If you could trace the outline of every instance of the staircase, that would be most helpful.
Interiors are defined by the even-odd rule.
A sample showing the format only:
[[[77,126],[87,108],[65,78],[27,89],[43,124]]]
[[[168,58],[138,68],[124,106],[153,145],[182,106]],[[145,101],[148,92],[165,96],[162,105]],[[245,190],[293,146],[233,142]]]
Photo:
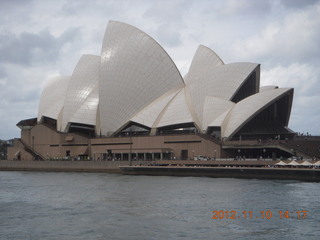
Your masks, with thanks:
[[[298,156],[302,156],[310,158],[319,157],[320,157],[320,141],[314,140],[289,140],[285,142],[282,142],[278,145],[284,147],[289,151],[297,153]]]
[[[295,155],[299,157],[302,157],[306,159],[313,159],[314,157],[319,158],[320,156],[320,140],[295,140],[297,139],[289,140],[273,140],[269,139],[271,140],[257,141],[248,140],[244,141],[231,141],[223,142],[223,148],[235,148],[233,149],[240,148],[254,148],[258,149],[269,148],[277,148],[290,154],[291,155]]]
[[[40,153],[37,152],[27,144],[21,139],[19,139],[20,143],[24,146],[24,150],[29,153],[33,156],[35,160],[39,160],[41,161],[45,160],[45,156],[44,158]]]

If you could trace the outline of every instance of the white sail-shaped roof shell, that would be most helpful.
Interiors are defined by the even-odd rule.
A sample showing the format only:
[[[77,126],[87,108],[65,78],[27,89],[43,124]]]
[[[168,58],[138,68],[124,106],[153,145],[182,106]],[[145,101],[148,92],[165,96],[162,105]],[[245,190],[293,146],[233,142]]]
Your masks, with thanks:
[[[203,115],[202,130],[207,130],[208,125],[209,126],[214,126],[214,125],[211,124],[219,124],[215,126],[220,126],[222,120],[217,120],[221,117],[222,113],[226,115],[226,112],[230,111],[235,104],[235,103],[232,102],[221,98],[211,97],[206,97],[205,100],[203,112]],[[212,122],[216,121],[215,122],[215,123]]]
[[[159,121],[155,127],[157,128],[165,126],[175,125],[180,124],[193,122],[193,119],[189,110],[187,103],[184,89],[182,89],[172,100],[164,110]]]
[[[48,117],[54,119],[58,119],[60,113],[64,105],[64,101],[65,99],[66,93],[69,83],[71,77],[69,76],[63,76],[59,77],[53,78],[47,81],[42,91],[42,93],[40,99],[38,110],[38,115],[37,119],[39,123],[43,117]]]
[[[65,99],[64,106],[62,113],[61,126],[61,131],[67,131],[68,125],[69,123],[74,122],[84,124],[89,124],[96,125],[96,113],[99,99],[98,92],[99,76],[100,60],[100,56],[88,55],[83,55],[80,59],[74,71],[68,86]]]
[[[203,46],[199,46],[192,62],[190,68],[185,80],[188,89],[190,93],[190,96],[194,111],[197,113],[198,125],[202,125],[203,120],[204,106],[205,100],[208,95],[230,101],[232,98],[247,78],[259,65],[254,63],[234,63],[225,65],[213,51]]]
[[[221,114],[208,125],[208,127],[222,127],[222,125],[225,119],[229,113],[231,109],[229,109],[227,110]]]
[[[259,65],[255,63],[231,63],[222,66],[216,67],[213,72],[208,74],[204,79],[209,79],[203,83],[208,86],[215,86],[209,90],[213,90],[208,93],[209,96],[219,97],[227,100],[231,100],[232,98],[247,78]],[[207,83],[211,79],[213,83]]]
[[[170,91],[166,94],[165,94],[158,99],[153,102],[141,111],[130,120],[133,122],[135,122],[148,127],[150,128],[154,128],[157,123],[157,120],[168,104],[174,97],[177,93],[181,91],[181,89]]]
[[[168,55],[160,45],[152,38],[140,30],[130,25],[118,22],[110,21],[105,34],[101,55],[101,72],[99,88],[100,101],[108,104],[100,104],[100,125],[102,134],[108,135],[112,134],[125,124],[140,111],[152,102],[173,88],[185,86],[183,80],[176,66]]]
[[[260,86],[259,92],[269,91],[270,90],[276,89],[279,87],[277,86],[262,86],[261,88]]]
[[[85,124],[92,125],[96,125],[97,117],[97,113],[99,101],[98,92],[98,86],[95,86],[89,95],[83,103],[75,112],[70,120],[70,122],[80,123]]]
[[[229,138],[233,136],[241,127],[256,115],[268,106],[286,94],[292,94],[292,88],[282,88],[266,91],[250,96],[239,102],[235,105],[226,118],[222,126],[221,133],[223,138]]]
[[[187,75],[185,77],[185,82],[188,83],[189,81],[193,81],[199,77],[202,77],[203,73],[203,72],[199,71],[199,66],[203,69],[207,69],[214,68],[218,66],[224,65],[224,63],[216,53],[207,47],[203,45],[199,45],[199,46],[193,58],[188,74],[191,72],[193,76],[191,77]]]

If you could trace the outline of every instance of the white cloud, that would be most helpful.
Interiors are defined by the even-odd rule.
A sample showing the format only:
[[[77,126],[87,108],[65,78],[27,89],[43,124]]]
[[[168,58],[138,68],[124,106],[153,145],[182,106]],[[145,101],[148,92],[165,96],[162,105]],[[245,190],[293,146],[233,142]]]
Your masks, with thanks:
[[[282,62],[292,63],[296,62],[313,61],[319,61],[320,48],[318,46],[320,38],[320,18],[318,17],[320,14],[320,4],[304,9],[298,9],[297,11],[291,12],[282,19],[278,19],[267,23],[265,27],[253,35],[249,36],[245,39],[234,42],[233,47],[235,54],[248,58],[260,59],[269,63],[267,64],[278,64]]]
[[[295,63],[288,66],[279,66],[266,70],[262,70],[261,75],[261,85],[277,85],[281,87],[290,87],[294,88],[294,98],[291,119],[289,126],[295,131],[300,132],[307,132],[319,135],[320,133],[320,110],[319,106],[320,98],[319,94],[320,90],[319,78],[320,74],[320,68],[306,64],[299,64]]]
[[[272,5],[271,5],[270,1],[266,0],[262,1],[258,1],[238,0],[227,0],[225,5],[223,9],[223,14],[227,15],[228,16],[240,15],[244,17],[246,17],[246,15],[254,15],[260,17],[260,18],[268,14],[271,9]]]
[[[314,66],[307,64],[301,64],[295,63],[288,66],[277,66],[273,68],[266,70],[262,69],[261,76],[261,85],[278,85],[282,87],[293,87],[297,89],[299,95],[313,94],[317,94],[319,93],[314,91],[319,89],[314,89],[313,86],[317,86],[319,80],[320,70]]]

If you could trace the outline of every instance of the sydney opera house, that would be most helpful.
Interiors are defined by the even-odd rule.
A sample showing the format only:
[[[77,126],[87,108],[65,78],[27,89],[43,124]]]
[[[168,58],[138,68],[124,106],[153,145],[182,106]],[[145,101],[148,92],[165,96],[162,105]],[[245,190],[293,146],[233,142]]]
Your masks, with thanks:
[[[243,155],[248,158],[255,158],[259,155],[277,156],[291,154],[284,147],[259,145],[267,139],[286,140],[292,138],[294,134],[288,127],[294,92],[292,88],[280,88],[276,86],[260,86],[260,64],[245,62],[225,64],[216,53],[207,47],[200,45],[197,49],[187,74],[182,76],[175,64],[163,48],[152,37],[132,26],[121,22],[109,21],[102,44],[101,56],[83,55],[70,76],[61,76],[47,81],[40,98],[37,117],[20,121],[17,125],[21,130],[21,138],[17,139],[9,154],[10,158],[25,160],[37,159],[69,158],[101,160],[110,158],[124,160],[133,158],[146,160],[161,159],[191,159],[195,156],[201,155],[211,158],[225,158]]]

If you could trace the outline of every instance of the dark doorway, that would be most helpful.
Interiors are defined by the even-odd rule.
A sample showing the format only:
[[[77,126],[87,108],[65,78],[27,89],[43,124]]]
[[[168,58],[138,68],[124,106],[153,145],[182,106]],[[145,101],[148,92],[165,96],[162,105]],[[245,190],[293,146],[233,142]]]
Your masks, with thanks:
[[[187,160],[188,158],[188,150],[181,150],[181,159],[183,160]]]

